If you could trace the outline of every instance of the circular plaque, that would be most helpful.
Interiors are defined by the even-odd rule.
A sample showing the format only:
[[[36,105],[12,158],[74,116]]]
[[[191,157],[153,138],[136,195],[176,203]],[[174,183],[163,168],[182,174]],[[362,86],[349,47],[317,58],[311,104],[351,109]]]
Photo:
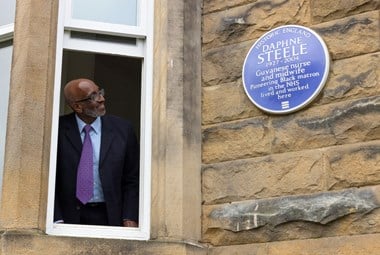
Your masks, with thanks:
[[[258,39],[250,49],[245,59],[242,74],[242,78],[245,91],[250,100],[259,108],[264,111],[275,114],[284,114],[296,111],[308,105],[319,93],[322,89],[327,79],[330,61],[327,48],[321,37],[311,29],[296,25],[286,25],[274,29],[266,33]]]

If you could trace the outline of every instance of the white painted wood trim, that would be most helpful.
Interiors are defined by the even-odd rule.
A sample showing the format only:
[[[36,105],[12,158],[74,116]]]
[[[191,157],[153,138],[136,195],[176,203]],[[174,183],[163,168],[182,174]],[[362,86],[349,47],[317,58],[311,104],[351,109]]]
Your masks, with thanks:
[[[51,140],[49,180],[46,231],[47,234],[60,236],[71,236],[101,238],[123,239],[146,240],[150,239],[151,177],[152,119],[153,62],[153,26],[154,0],[148,0],[143,2],[150,2],[146,6],[147,27],[145,40],[138,40],[135,50],[137,50],[140,57],[143,57],[142,76],[141,120],[140,161],[140,209],[139,228],[132,228],[101,226],[78,225],[68,224],[57,224],[53,223],[54,215],[54,202],[57,148],[58,127],[60,96],[62,60],[63,48],[71,46],[78,50],[86,42],[67,42],[73,39],[64,39],[65,6],[65,0],[59,0],[59,12],[57,34],[56,58],[52,123]],[[111,53],[109,47],[113,47],[111,42],[107,47],[96,46],[94,41],[92,48],[93,52]],[[129,56],[134,56],[131,48],[126,47],[123,49],[119,48],[114,54]],[[81,49],[88,52],[87,46]]]
[[[14,28],[14,23],[11,23],[11,24],[0,26],[0,42],[12,39],[13,38]]]

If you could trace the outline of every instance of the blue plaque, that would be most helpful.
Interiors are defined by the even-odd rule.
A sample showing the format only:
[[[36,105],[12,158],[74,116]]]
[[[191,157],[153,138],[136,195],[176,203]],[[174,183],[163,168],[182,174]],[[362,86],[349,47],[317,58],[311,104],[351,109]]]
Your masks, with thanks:
[[[327,48],[321,37],[312,30],[308,28],[296,25],[286,25],[274,29],[266,33],[256,41],[249,51],[244,62],[242,74],[243,83],[246,94],[255,105],[262,110],[270,113],[279,114],[283,114],[296,111],[308,105],[319,93],[322,89],[327,79],[330,62]]]

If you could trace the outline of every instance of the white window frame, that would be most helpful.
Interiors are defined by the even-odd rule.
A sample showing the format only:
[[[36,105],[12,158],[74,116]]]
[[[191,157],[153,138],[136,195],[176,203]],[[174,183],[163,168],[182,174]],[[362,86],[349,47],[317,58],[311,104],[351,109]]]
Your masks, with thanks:
[[[7,60],[1,64],[7,63],[5,70],[0,70],[0,76],[1,74],[0,80],[4,82],[2,88],[2,92],[0,98],[0,202],[2,199],[2,188],[3,180],[4,164],[5,152],[6,136],[7,126],[8,106],[9,102],[10,82],[10,78],[12,66],[11,67],[12,59],[12,52],[10,58],[11,59],[5,59]],[[0,43],[8,40],[12,39],[12,37],[5,40],[4,41],[4,37],[0,37]],[[5,48],[10,47],[10,49],[13,53],[13,45],[11,44]],[[0,61],[4,61],[3,59]]]
[[[2,198],[2,194],[1,189],[2,191],[3,177],[4,166],[5,148],[6,138],[7,124],[8,108],[9,98],[10,84],[8,83],[6,88],[1,88],[3,89],[2,93],[0,107],[1,105],[3,115],[0,120],[0,134],[1,138],[0,151],[0,201]],[[14,22],[0,26],[0,42],[5,42],[13,39],[14,31]],[[13,44],[12,47],[12,56],[13,54]],[[12,67],[9,68],[12,69]]]
[[[136,45],[132,45],[106,42],[107,47],[101,42],[96,42],[91,40],[70,38],[70,31],[84,31],[80,29],[74,29],[70,26],[75,23],[67,23],[67,15],[64,11],[67,9],[69,0],[59,0],[59,6],[57,38],[55,74],[51,139],[50,163],[47,214],[46,233],[51,235],[66,236],[104,238],[142,240],[148,240],[150,236],[151,166],[152,116],[153,53],[153,26],[154,0],[140,0],[140,8],[144,7],[144,15],[139,14],[140,17],[146,17],[145,21],[141,21],[139,31],[135,32],[127,27],[121,36],[130,36],[137,39]],[[140,160],[140,192],[139,215],[139,228],[134,228],[67,224],[53,223],[54,215],[54,203],[57,147],[61,81],[62,56],[64,49],[77,50],[88,52],[114,54],[130,57],[138,57],[142,59],[141,99]],[[85,29],[85,32],[101,33],[120,36],[121,31],[114,27],[108,30],[98,26],[98,22],[93,22],[91,26]]]
[[[5,41],[12,39],[13,39],[14,25],[14,23],[11,23],[6,25],[0,26],[0,42]]]
[[[146,4],[150,1],[144,0],[137,0],[137,11],[136,15],[137,19],[137,25],[133,26],[100,22],[72,18],[72,1],[68,0],[65,7],[67,11],[65,13],[65,25],[66,29],[75,31],[101,33],[111,34],[115,35],[131,37],[140,38],[145,38],[147,33],[146,29],[147,25],[147,20],[142,18],[144,16],[142,11],[147,10],[148,4]],[[152,6],[154,1],[151,1]]]
[[[67,50],[78,50],[83,51],[84,47],[87,52],[98,53],[103,52],[101,53],[106,53],[110,54],[127,56],[131,57],[144,58],[145,52],[144,39],[136,39],[136,45],[125,44],[118,42],[101,42],[103,41],[95,42],[92,39],[74,38],[71,37],[71,31],[65,31],[63,41],[63,48]]]

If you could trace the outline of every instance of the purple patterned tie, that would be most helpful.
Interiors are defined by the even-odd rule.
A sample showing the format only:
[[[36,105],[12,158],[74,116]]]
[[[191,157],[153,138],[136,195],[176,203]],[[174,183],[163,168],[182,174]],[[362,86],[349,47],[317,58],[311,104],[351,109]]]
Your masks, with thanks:
[[[84,138],[82,151],[77,173],[77,186],[76,195],[79,200],[85,205],[93,196],[93,149],[90,136],[91,125],[86,125],[83,130],[85,131],[85,136]]]

